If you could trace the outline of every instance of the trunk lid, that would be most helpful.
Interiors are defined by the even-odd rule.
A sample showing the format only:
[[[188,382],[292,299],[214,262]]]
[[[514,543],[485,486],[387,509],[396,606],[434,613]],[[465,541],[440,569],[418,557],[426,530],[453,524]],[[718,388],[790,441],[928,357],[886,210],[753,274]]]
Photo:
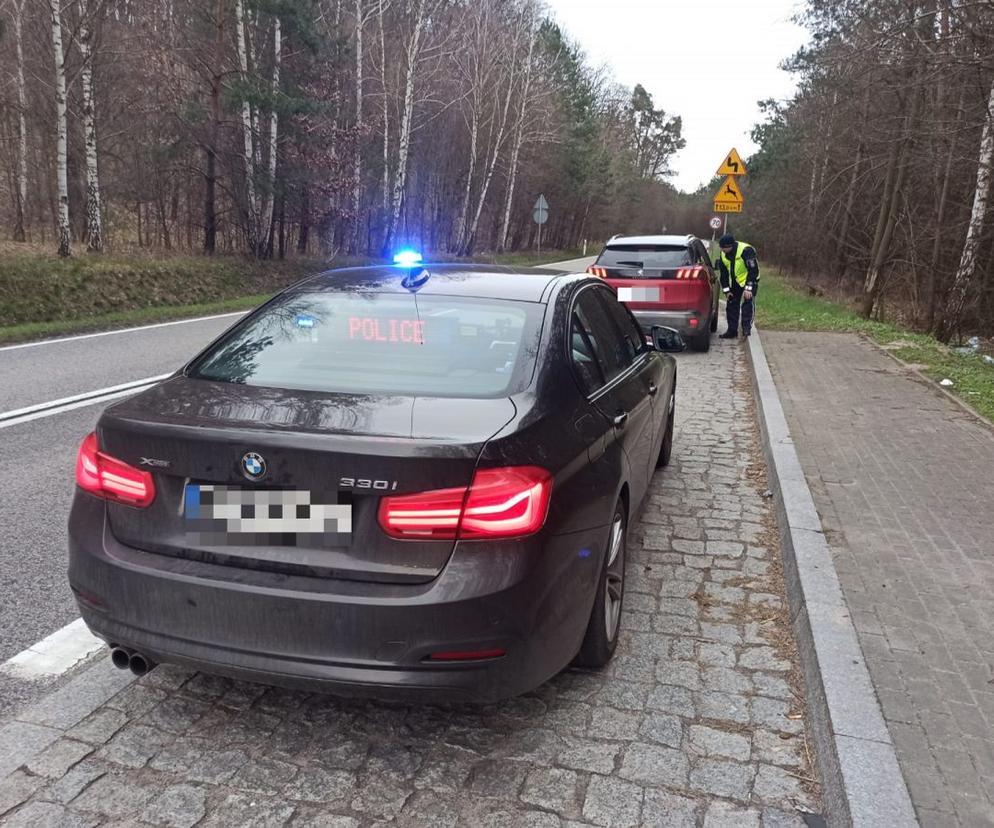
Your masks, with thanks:
[[[424,582],[434,578],[448,562],[454,541],[400,541],[389,538],[379,527],[377,512],[380,496],[470,485],[480,450],[515,414],[510,398],[466,399],[292,391],[178,376],[106,410],[97,429],[101,450],[154,475],[156,500],[145,510],[108,502],[109,527],[121,542],[150,551],[245,568],[359,581]],[[195,509],[188,486],[232,487],[236,499],[254,497],[250,492],[275,491],[284,500],[288,491],[309,491],[311,504],[350,506],[351,532],[322,534],[204,533],[198,522],[189,520]],[[242,461],[250,453],[262,458],[267,471],[257,482],[247,478]],[[217,495],[198,488],[198,500],[206,504]]]

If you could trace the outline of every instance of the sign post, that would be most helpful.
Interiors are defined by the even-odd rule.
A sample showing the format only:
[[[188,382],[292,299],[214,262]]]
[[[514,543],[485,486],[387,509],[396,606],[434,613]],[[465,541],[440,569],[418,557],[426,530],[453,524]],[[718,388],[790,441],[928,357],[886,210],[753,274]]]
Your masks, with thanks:
[[[722,228],[722,217],[715,215],[709,220],[709,225],[712,230],[711,247],[713,249],[716,231]]]
[[[738,213],[742,212],[744,201],[738,182],[738,178],[747,174],[745,165],[736,149],[732,147],[715,174],[725,177],[719,190],[714,197],[714,212],[724,214],[724,228],[723,232],[727,232],[727,225],[728,213]],[[716,229],[714,223],[716,217],[712,221],[712,228]]]
[[[541,255],[541,246],[542,226],[548,221],[549,215],[549,206],[543,194],[540,194],[534,205],[533,212],[533,219],[538,226],[538,254]]]

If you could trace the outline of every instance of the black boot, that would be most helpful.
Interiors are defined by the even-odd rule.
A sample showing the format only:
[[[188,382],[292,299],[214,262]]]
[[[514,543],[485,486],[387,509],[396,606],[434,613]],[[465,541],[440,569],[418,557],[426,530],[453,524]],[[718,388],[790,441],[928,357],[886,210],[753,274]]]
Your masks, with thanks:
[[[720,335],[718,338],[721,339],[736,339],[738,335],[736,330],[728,329],[725,333]]]

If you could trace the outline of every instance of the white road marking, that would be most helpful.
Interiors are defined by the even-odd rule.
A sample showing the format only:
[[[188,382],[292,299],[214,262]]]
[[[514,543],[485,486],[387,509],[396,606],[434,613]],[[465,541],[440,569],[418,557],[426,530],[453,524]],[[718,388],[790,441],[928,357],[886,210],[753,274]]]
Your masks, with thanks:
[[[0,429],[51,416],[98,403],[115,399],[141,391],[168,377],[172,374],[168,373],[83,393],[22,408],[0,413]]]
[[[104,646],[104,642],[91,634],[84,621],[80,618],[12,657],[0,665],[0,673],[21,679],[34,680],[59,676]]]
[[[0,352],[5,351],[61,343],[148,330],[170,326],[199,322],[203,322],[237,316],[243,316],[248,311],[240,311],[172,321],[128,328],[117,329],[78,335],[27,342],[0,347]]]

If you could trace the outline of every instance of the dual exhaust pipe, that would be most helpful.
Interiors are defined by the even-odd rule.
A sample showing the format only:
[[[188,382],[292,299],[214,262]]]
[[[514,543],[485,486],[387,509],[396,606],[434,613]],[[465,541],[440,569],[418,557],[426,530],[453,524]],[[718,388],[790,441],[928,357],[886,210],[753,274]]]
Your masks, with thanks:
[[[135,676],[142,676],[146,674],[156,666],[156,662],[137,652],[117,645],[111,645],[111,659],[114,666],[122,670],[129,669]]]

